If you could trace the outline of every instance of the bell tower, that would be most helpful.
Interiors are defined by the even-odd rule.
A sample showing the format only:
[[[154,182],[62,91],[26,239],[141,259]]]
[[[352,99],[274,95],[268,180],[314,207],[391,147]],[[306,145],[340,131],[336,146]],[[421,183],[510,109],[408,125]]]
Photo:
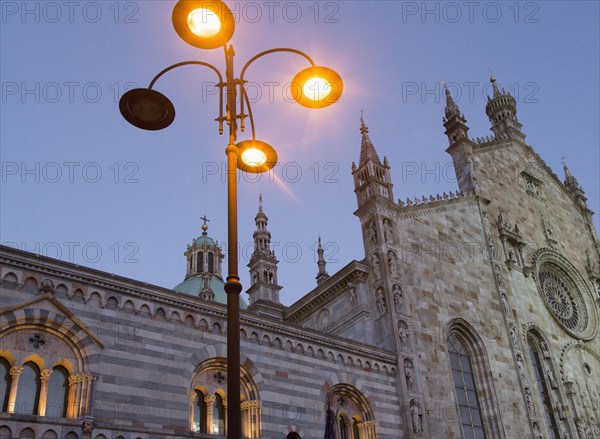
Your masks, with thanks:
[[[271,246],[271,233],[267,230],[268,218],[263,210],[262,193],[259,197],[259,209],[255,219],[256,229],[253,234],[254,244],[254,250],[248,265],[252,285],[247,292],[250,298],[250,305],[248,310],[256,313],[278,318],[282,318],[282,314],[284,307],[280,302],[279,297],[279,291],[283,288],[278,285],[277,276],[277,267],[278,261]]]
[[[359,208],[363,205],[377,198],[389,201],[393,203],[394,200],[390,175],[390,168],[386,157],[382,164],[373,144],[369,136],[369,130],[365,123],[364,118],[361,113],[361,125],[360,130],[362,137],[359,165],[357,166],[353,161],[352,168],[352,174],[354,178],[355,191]]]

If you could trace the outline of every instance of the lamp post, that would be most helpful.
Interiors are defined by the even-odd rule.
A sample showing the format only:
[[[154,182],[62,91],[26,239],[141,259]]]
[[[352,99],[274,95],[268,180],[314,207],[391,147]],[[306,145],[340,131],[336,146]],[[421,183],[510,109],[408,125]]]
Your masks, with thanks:
[[[235,28],[233,13],[222,0],[180,0],[174,7],[172,18],[175,30],[185,42],[202,49],[214,49],[223,47],[225,58],[225,78],[217,67],[202,61],[186,61],[171,65],[160,72],[154,77],[148,88],[130,90],[122,96],[119,105],[123,117],[134,126],[147,130],[159,130],[168,127],[175,118],[175,108],[168,98],[153,88],[157,80],[170,70],[187,65],[201,65],[214,71],[219,79],[216,85],[219,89],[219,116],[215,119],[219,125],[219,134],[223,134],[224,121],[229,125],[229,142],[225,150],[227,158],[228,238],[229,245],[228,272],[225,287],[227,301],[227,439],[241,439],[239,294],[243,291],[238,274],[237,197],[236,169],[244,172],[255,173],[267,172],[277,164],[277,153],[272,146],[256,139],[254,121],[250,101],[246,92],[244,76],[249,66],[256,60],[271,53],[288,52],[297,54],[305,58],[311,65],[295,76],[290,85],[291,96],[300,104],[309,108],[324,108],[338,101],[343,89],[343,83],[339,75],[331,69],[317,65],[307,54],[299,50],[288,48],[277,48],[262,52],[251,58],[243,67],[239,78],[235,78],[234,63],[235,52],[232,45],[227,44],[233,35]],[[246,117],[251,123],[251,138],[237,143],[238,131],[244,132]]]

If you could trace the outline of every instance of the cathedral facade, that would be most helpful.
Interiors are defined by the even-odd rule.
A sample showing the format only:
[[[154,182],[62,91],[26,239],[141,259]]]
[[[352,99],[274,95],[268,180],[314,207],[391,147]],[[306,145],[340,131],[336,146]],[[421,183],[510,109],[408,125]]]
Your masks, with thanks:
[[[278,299],[282,284],[261,198],[255,220],[254,251],[248,266],[252,280],[247,301],[241,300],[241,407],[244,438],[318,439],[323,437],[327,410],[335,420],[336,439],[463,438],[532,438],[581,439],[600,438],[600,275],[599,271],[600,245],[583,189],[565,165],[563,182],[525,141],[514,98],[499,88],[492,77],[493,93],[486,106],[493,137],[469,138],[467,120],[446,90],[445,128],[458,182],[457,191],[405,200],[394,199],[390,163],[380,160],[363,119],[359,161],[351,165],[366,256],[329,275],[320,245],[316,288],[287,308]],[[186,248],[186,277],[177,287],[167,289],[7,247],[0,250],[0,438],[132,439],[225,437],[227,405],[226,312],[221,249],[204,224],[202,234]]]

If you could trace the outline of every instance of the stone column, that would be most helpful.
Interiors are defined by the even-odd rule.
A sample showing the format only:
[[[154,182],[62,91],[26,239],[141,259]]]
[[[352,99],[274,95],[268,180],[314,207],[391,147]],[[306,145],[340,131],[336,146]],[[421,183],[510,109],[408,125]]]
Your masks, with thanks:
[[[253,439],[260,437],[260,421],[260,402],[256,400],[252,400],[250,401],[245,401],[241,404],[241,408],[245,413],[244,417],[243,432],[246,437]]]
[[[41,386],[38,407],[38,416],[45,416],[46,413],[47,403],[48,383],[54,370],[50,369],[45,369],[41,371],[40,376]]]
[[[19,378],[22,373],[24,369],[23,366],[12,366],[9,372],[11,376],[11,384],[8,401],[7,408],[7,413],[14,413]]]
[[[69,401],[73,401],[69,404],[71,413],[67,413],[69,418],[76,418],[80,417],[81,413],[82,405],[82,396],[83,374],[78,374],[69,376]]]
[[[198,430],[196,430],[194,414],[195,406],[194,408],[194,403],[196,399],[196,394],[195,390],[191,390],[188,394],[189,402],[188,419],[189,417],[189,430],[195,432],[200,430],[199,423],[198,426]],[[200,419],[198,419],[198,424],[200,421]]]
[[[216,395],[210,395],[205,398],[206,405],[207,411],[207,434],[214,434],[214,404],[216,400]]]
[[[227,410],[227,399],[223,399],[224,415],[225,417],[224,422],[225,432],[222,434],[226,435],[227,433],[227,415],[228,417]]]
[[[253,438],[251,431],[250,414],[250,406],[248,400],[241,403],[242,426],[242,436],[244,437]]]

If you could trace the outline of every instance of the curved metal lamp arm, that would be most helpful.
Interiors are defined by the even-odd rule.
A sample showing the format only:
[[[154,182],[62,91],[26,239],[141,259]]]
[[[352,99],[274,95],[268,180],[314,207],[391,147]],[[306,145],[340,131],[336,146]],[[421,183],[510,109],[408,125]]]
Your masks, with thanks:
[[[314,68],[315,64],[311,57],[302,51],[290,48],[277,48],[262,52],[258,54],[249,60],[244,66],[241,72],[240,78],[243,82],[245,72],[250,65],[256,60],[261,57],[271,53],[280,52],[288,52],[295,53],[302,56],[307,59],[310,64],[311,64]]]
[[[244,101],[245,101],[248,108],[248,116],[250,120],[252,137],[252,140],[255,140],[255,126],[251,107],[249,99],[243,83],[242,83],[240,87],[242,92]]]
[[[202,65],[210,68],[217,74],[219,79],[219,83],[223,82],[222,74],[217,68],[210,64],[205,62],[199,61],[185,61],[187,62],[182,62],[174,64],[164,69],[155,76],[151,82],[148,88],[151,90],[157,80],[166,73],[176,68],[186,65]]]
[[[208,67],[214,71],[217,75],[219,79],[219,83],[217,85],[219,88],[220,93],[219,102],[219,117],[216,119],[219,123],[219,134],[223,134],[223,123],[224,119],[223,114],[223,88],[225,85],[221,72],[214,66],[208,63],[200,61],[187,61],[174,64],[164,69],[155,76],[150,83],[148,89],[152,89],[157,80],[166,73],[176,68],[187,65],[200,65]]]

